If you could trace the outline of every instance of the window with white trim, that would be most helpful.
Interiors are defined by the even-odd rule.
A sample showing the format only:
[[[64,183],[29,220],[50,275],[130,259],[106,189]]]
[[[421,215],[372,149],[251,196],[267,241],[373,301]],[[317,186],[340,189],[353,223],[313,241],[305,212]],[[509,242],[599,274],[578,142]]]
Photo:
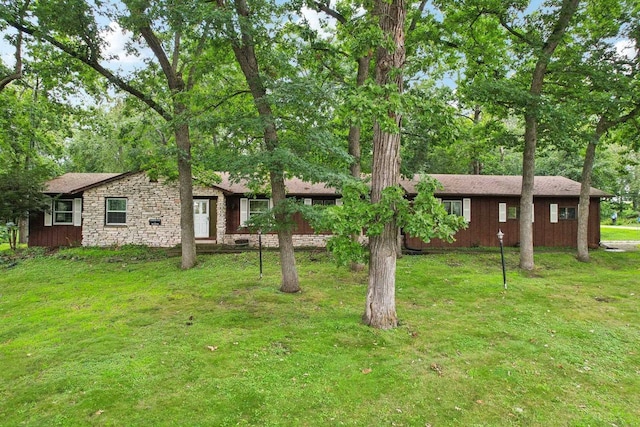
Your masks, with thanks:
[[[240,201],[240,226],[244,227],[247,221],[252,215],[256,215],[265,212],[272,207],[272,203],[271,199],[255,199],[241,198]]]
[[[58,200],[55,200],[53,204],[53,225],[72,225],[74,222],[73,212],[74,202],[72,199],[62,199]]]
[[[106,198],[106,225],[125,225],[127,221],[127,198]]]
[[[443,200],[442,202],[444,207],[448,214],[452,215],[463,216],[463,205],[462,200]]]
[[[558,216],[559,220],[576,220],[577,218],[577,209],[574,207],[559,207],[558,212]]]

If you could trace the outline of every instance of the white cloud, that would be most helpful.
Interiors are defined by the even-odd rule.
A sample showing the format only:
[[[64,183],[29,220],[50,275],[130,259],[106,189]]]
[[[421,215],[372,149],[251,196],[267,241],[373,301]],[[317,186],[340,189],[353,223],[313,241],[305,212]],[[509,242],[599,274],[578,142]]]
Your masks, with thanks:
[[[617,42],[615,46],[617,53],[622,56],[626,56],[629,59],[634,59],[638,53],[638,50],[633,40],[625,39]]]
[[[121,69],[125,71],[131,71],[139,66],[143,66],[143,60],[151,56],[151,52],[148,48],[138,47],[138,54],[127,51],[127,45],[136,45],[133,39],[133,34],[129,31],[122,29],[119,24],[115,22],[111,22],[108,30],[103,31],[101,35],[106,42],[107,46],[103,53],[107,60],[110,68]]]
[[[6,29],[4,32],[0,32],[0,60],[2,64],[9,68],[13,68],[15,65],[15,47],[11,44],[2,36],[6,34]]]
[[[305,7],[301,8],[302,18],[308,23],[309,27],[317,31],[320,36],[324,38],[328,38],[331,37],[336,26],[335,19],[329,16],[323,12],[319,12],[315,10]]]

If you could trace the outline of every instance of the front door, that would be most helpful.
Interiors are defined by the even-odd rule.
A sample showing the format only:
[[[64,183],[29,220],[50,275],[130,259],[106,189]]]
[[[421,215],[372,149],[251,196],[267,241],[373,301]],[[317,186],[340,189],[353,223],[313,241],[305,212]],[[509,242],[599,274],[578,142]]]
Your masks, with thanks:
[[[209,236],[210,225],[209,204],[209,200],[205,199],[194,199],[194,222],[195,238],[208,238]]]

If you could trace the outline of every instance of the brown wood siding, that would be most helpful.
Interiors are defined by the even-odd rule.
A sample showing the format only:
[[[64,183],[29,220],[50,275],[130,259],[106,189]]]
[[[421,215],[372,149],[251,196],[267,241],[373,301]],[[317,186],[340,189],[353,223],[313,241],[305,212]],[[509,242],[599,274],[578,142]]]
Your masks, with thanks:
[[[519,219],[508,219],[504,222],[499,222],[499,203],[506,203],[507,208],[514,206],[519,207],[519,198],[511,197],[477,197],[472,199],[471,206],[471,221],[468,228],[460,231],[454,236],[456,240],[452,243],[445,242],[439,239],[434,239],[430,242],[426,243],[415,237],[405,236],[405,244],[408,249],[416,249],[454,247],[499,246],[499,242],[496,236],[500,229],[504,234],[504,246],[517,246],[519,242]],[[574,207],[577,211],[578,203],[578,198],[536,198],[534,202],[534,246],[569,247],[577,247],[577,220],[560,220],[556,223],[550,223],[550,204],[558,204],[558,207]],[[590,247],[597,247],[600,241],[600,210],[598,198],[592,198],[590,205],[589,234],[588,242]]]
[[[81,245],[82,239],[82,227],[70,225],[60,225],[44,226],[44,213],[38,213],[30,217],[29,222],[29,234],[28,245],[32,246],[49,247],[54,248],[64,246],[77,246]]]
[[[226,215],[226,234],[251,234],[248,229],[240,227],[240,200],[243,196],[227,196]],[[293,218],[295,224],[293,230],[294,234],[303,235],[310,235],[315,234],[315,232],[309,223],[304,219],[300,213],[294,213]],[[317,197],[312,199],[334,200],[337,198]]]
[[[240,196],[229,196],[226,200],[226,234],[249,233],[246,229],[239,227],[240,223]]]

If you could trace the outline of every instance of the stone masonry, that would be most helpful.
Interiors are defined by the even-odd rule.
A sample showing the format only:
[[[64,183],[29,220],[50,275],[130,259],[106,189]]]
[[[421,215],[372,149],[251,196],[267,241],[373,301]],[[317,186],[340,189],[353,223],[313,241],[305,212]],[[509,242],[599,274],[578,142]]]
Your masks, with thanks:
[[[146,245],[152,247],[172,247],[180,243],[180,201],[177,183],[160,180],[154,183],[145,173],[141,172],[86,190],[83,197],[83,223],[82,242],[83,246],[113,246],[129,244]],[[217,198],[217,235],[210,238],[223,243],[225,232],[225,198],[221,191],[213,188],[199,187],[194,186],[194,198]],[[127,216],[125,225],[106,225],[106,198],[127,198]],[[160,221],[160,225],[150,225],[151,219]]]
[[[293,234],[293,241],[294,247],[326,247],[327,240],[331,237],[331,235],[323,234]],[[239,240],[248,240],[249,247],[258,247],[258,234],[228,234],[224,236],[224,244],[233,245]],[[274,248],[279,246],[277,234],[274,233],[262,234],[262,243],[264,247]]]

